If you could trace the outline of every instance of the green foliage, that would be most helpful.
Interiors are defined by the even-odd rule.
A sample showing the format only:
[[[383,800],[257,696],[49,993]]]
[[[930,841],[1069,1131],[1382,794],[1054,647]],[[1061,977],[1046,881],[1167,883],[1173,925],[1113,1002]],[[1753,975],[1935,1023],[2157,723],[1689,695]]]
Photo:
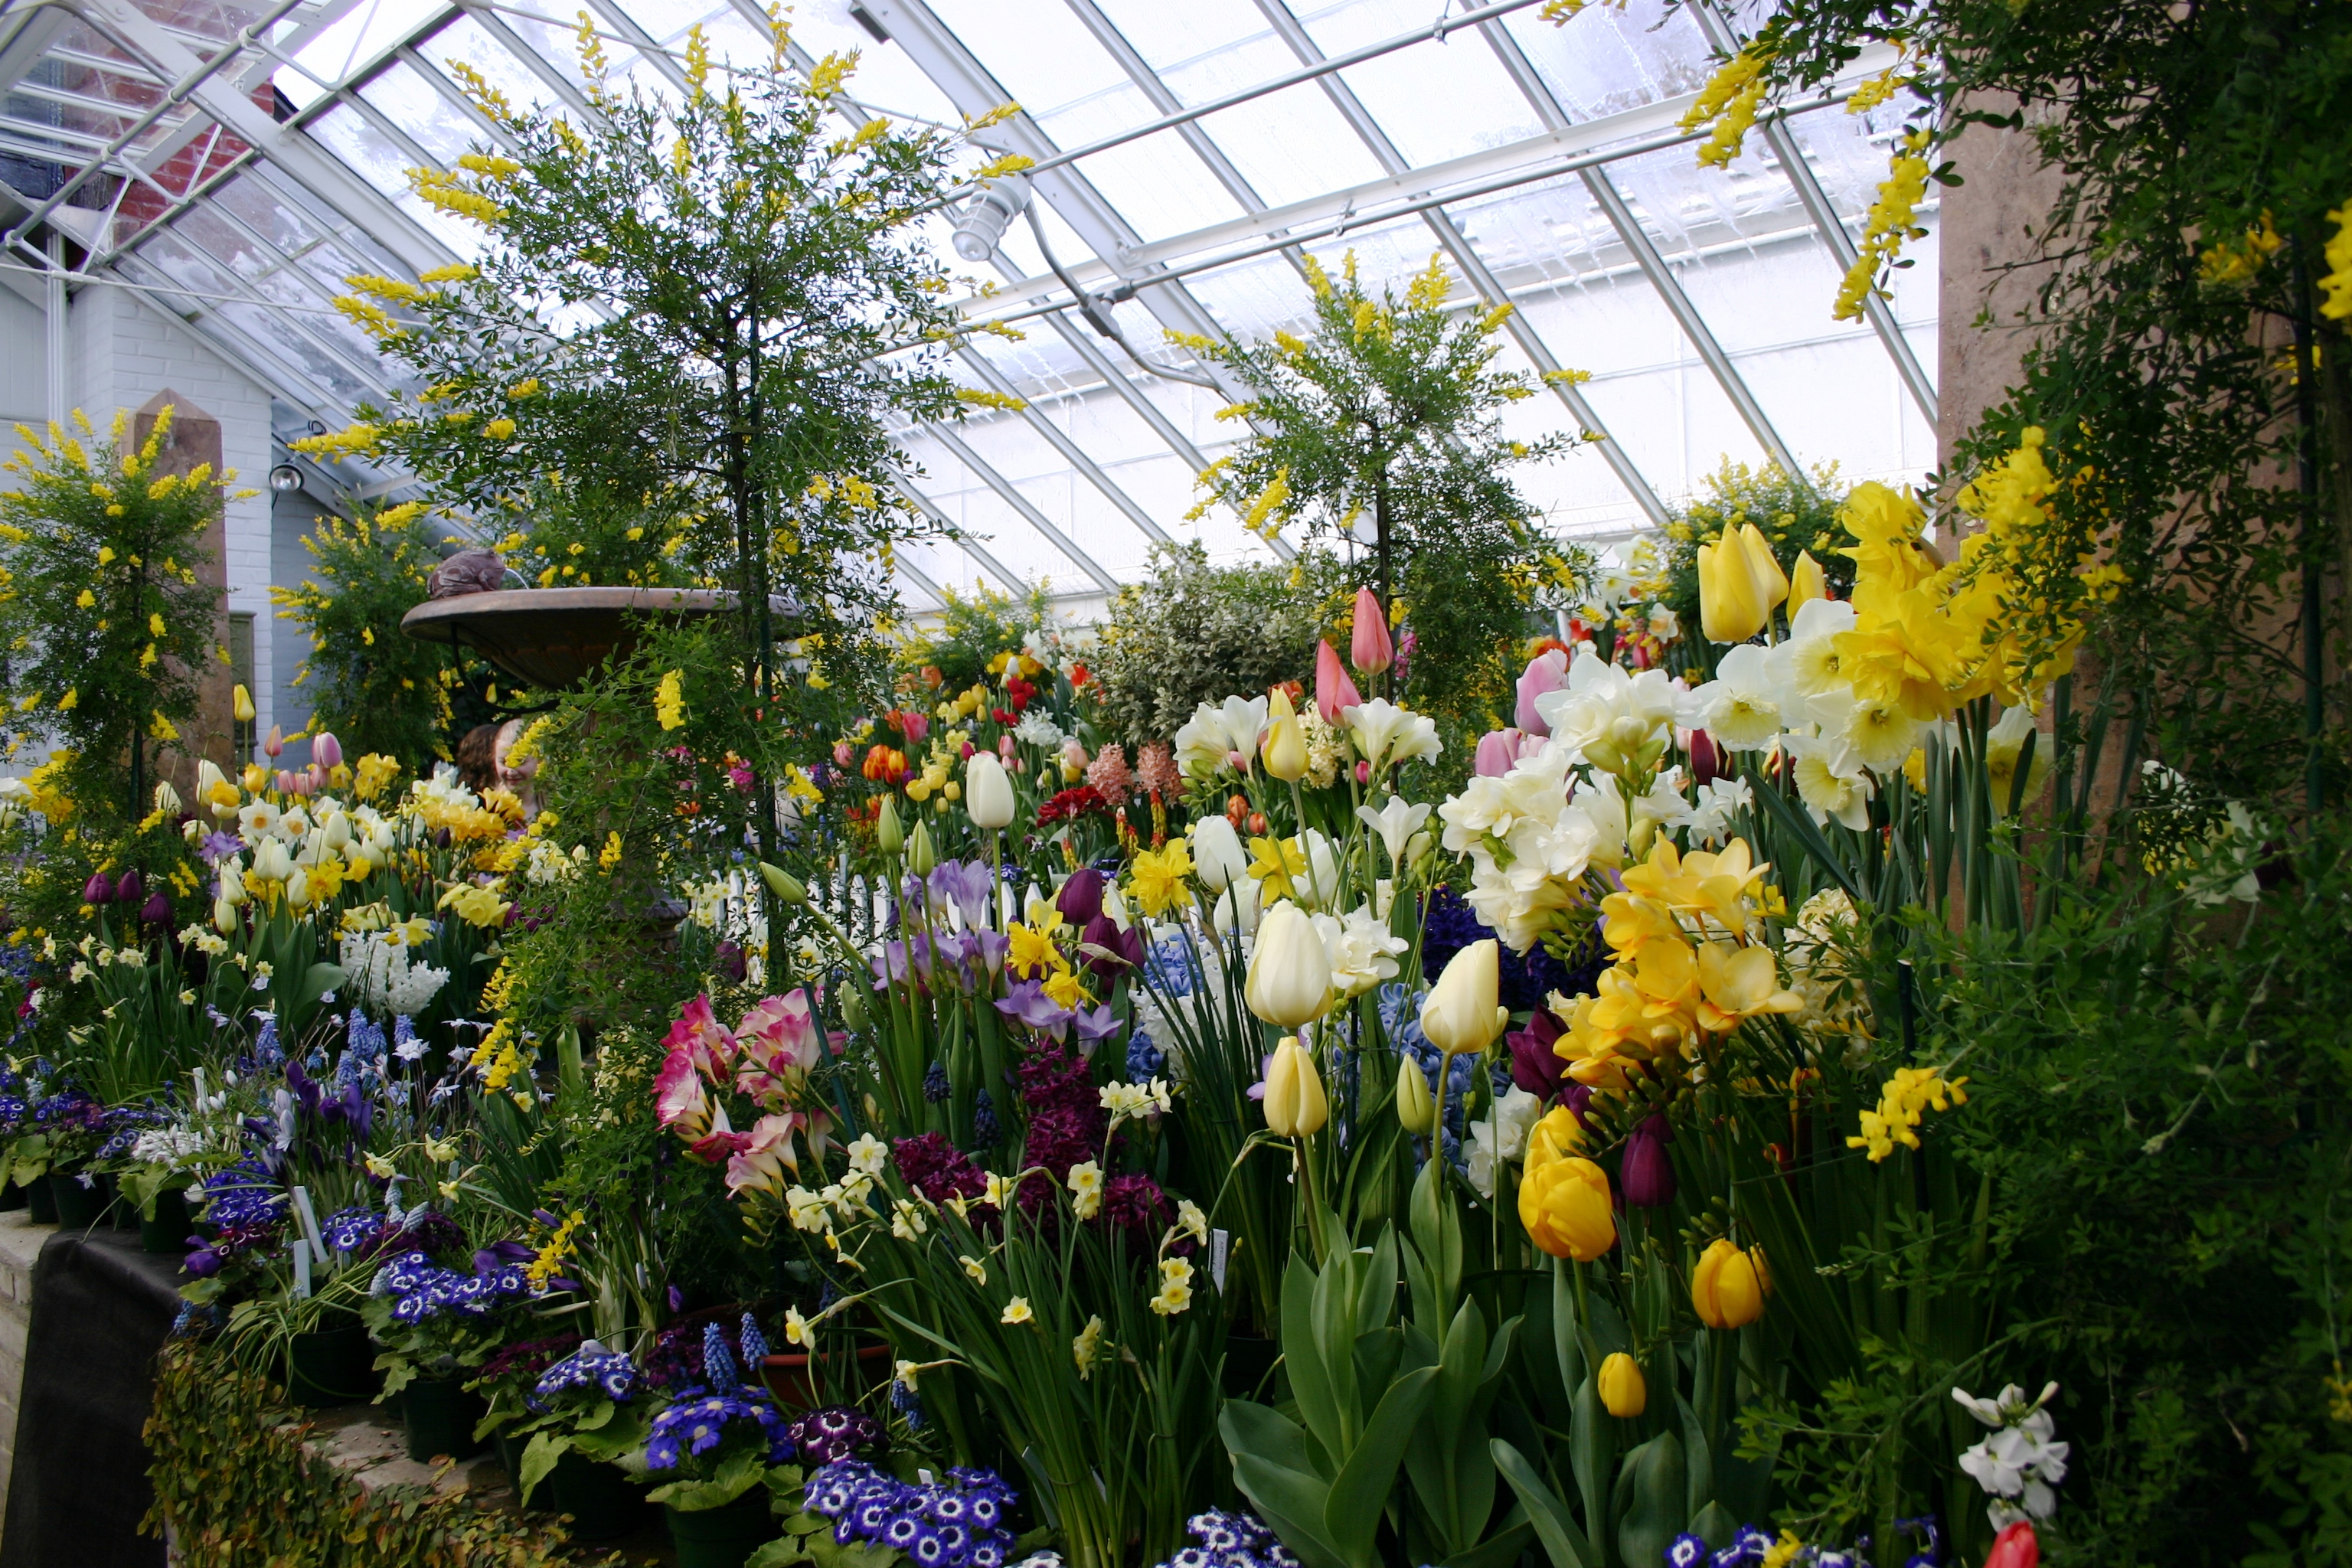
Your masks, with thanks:
[[[11,754],[26,741],[47,742],[72,755],[62,770],[63,795],[86,814],[134,820],[145,811],[145,761],[152,743],[173,743],[198,711],[197,674],[212,656],[218,593],[197,584],[205,531],[223,505],[234,472],[215,477],[205,464],[185,476],[154,476],[172,411],[164,409],[143,444],[128,446],[128,417],[119,414],[110,436],[89,450],[72,434],[54,429],[49,441],[19,426],[30,451],[5,464],[20,487],[0,496],[0,566],[6,593],[0,604],[0,630],[10,650],[4,675],[7,706],[0,724]],[[87,436],[93,432],[78,410],[74,424]]]
[[[272,602],[310,636],[311,652],[297,683],[310,682],[315,728],[335,733],[350,756],[384,752],[415,768],[446,750],[443,738],[451,719],[443,648],[405,637],[399,628],[404,614],[425,598],[430,573],[439,560],[423,503],[412,502],[348,520],[325,515],[304,542],[317,582],[271,588]]]
[[[992,589],[983,582],[976,593],[967,597],[948,589],[937,629],[914,628],[904,636],[898,648],[898,663],[902,673],[919,675],[927,666],[940,670],[942,679],[937,689],[951,695],[989,679],[991,660],[1008,650],[1020,650],[1031,632],[1043,633],[1056,623],[1047,588],[1043,583],[1031,584],[1016,591]]]
[[[144,1433],[155,1501],[142,1528],[159,1535],[169,1526],[181,1561],[195,1568],[235,1568],[263,1562],[296,1568],[553,1568],[571,1560],[562,1531],[485,1509],[461,1491],[446,1493],[413,1485],[363,1489],[331,1463],[303,1451],[310,1427],[290,1409],[275,1380],[240,1368],[219,1352],[176,1341],[158,1356],[151,1412]]]
[[[2340,110],[2352,89],[2352,11],[2341,5],[2247,0],[2180,7],[2158,0],[2063,0],[2021,8],[2000,0],[1805,0],[1778,8],[1747,48],[1775,93],[1810,89],[1873,43],[1898,43],[1921,68],[1892,79],[1910,89],[1920,177],[1970,125],[2023,130],[2060,181],[2052,213],[2032,223],[2034,255],[2023,264],[2039,285],[2022,382],[1958,447],[1960,475],[1997,462],[2029,425],[2050,432],[2057,486],[2049,505],[2078,545],[2108,534],[2130,584],[2095,628],[2092,650],[2124,677],[2120,695],[2165,757],[2200,780],[2241,798],[2303,793],[2313,805],[2344,773],[2344,689],[2320,652],[2342,625],[2344,598],[2323,580],[2346,574],[2352,526],[2352,373],[2345,316],[2320,309],[2320,292],[2341,296],[2343,213],[2352,212],[2352,122]]]
[[[1304,572],[1255,562],[1212,566],[1204,548],[1195,543],[1153,550],[1150,576],[1122,590],[1111,605],[1093,670],[1105,735],[1131,743],[1166,739],[1189,719],[1199,703],[1220,704],[1228,695],[1262,693],[1277,682],[1312,678],[1315,643],[1325,621]],[[1319,552],[1306,563],[1329,578],[1336,560]]]
[[[1542,533],[1533,510],[1507,476],[1512,465],[1557,458],[1579,440],[1563,433],[1524,444],[1505,434],[1499,411],[1538,392],[1534,377],[1487,368],[1502,346],[1494,339],[1511,306],[1461,316],[1444,308],[1450,284],[1440,257],[1412,280],[1402,301],[1389,289],[1374,299],[1357,279],[1352,252],[1337,284],[1309,258],[1316,332],[1307,340],[1278,332],[1272,342],[1243,345],[1206,338],[1183,340],[1196,353],[1230,372],[1253,395],[1224,415],[1249,419],[1255,434],[1202,479],[1254,530],[1271,537],[1291,521],[1302,521],[1310,539],[1336,542],[1347,552],[1351,585],[1375,585],[1394,623],[1410,626],[1420,645],[1402,697],[1433,713],[1462,713],[1491,705],[1507,687],[1508,657],[1524,628],[1538,584],[1577,586],[1585,572],[1582,554]]]

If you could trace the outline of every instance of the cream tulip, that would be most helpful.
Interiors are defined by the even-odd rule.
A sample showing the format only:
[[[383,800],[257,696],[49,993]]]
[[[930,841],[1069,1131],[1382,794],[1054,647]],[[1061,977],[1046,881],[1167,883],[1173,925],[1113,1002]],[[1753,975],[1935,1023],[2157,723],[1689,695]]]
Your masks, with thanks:
[[[224,937],[236,935],[239,922],[236,906],[226,898],[217,898],[213,904],[213,923],[215,931]]]
[[[266,880],[284,882],[291,876],[295,868],[286,845],[280,840],[273,837],[265,838],[255,848],[254,869],[256,875]]]
[[[1326,950],[1309,915],[1297,905],[1285,900],[1263,914],[1245,984],[1245,1000],[1252,1012],[1262,1020],[1282,1028],[1295,1029],[1324,1015],[1332,1000],[1332,981]]]
[[[1231,883],[1244,878],[1249,861],[1232,822],[1223,815],[1212,814],[1196,820],[1191,827],[1192,851],[1197,879],[1212,892],[1223,892]]]
[[[991,832],[1011,825],[1015,814],[1015,800],[1010,780],[997,756],[984,752],[975,752],[966,763],[965,810],[975,826]]]
[[[1277,1046],[1267,1068],[1263,1109],[1268,1130],[1283,1137],[1308,1136],[1322,1129],[1328,1119],[1328,1100],[1312,1057],[1300,1045],[1296,1037],[1286,1037]]]
[[[1461,948],[1449,962],[1422,1009],[1421,1026],[1428,1039],[1447,1056],[1481,1052],[1499,1036],[1508,1020],[1508,1010],[1499,1005],[1499,942],[1490,938]]]

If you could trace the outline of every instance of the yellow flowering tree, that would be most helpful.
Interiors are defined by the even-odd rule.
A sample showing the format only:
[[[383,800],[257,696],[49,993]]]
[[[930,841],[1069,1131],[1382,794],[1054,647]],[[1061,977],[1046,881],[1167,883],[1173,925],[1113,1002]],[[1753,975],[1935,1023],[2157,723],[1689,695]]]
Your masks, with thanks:
[[[272,602],[310,635],[311,650],[295,681],[310,689],[316,724],[338,735],[348,753],[383,752],[417,763],[441,751],[451,717],[448,658],[439,647],[404,637],[399,627],[405,612],[425,597],[429,574],[437,559],[433,516],[421,501],[361,512],[356,518],[322,517],[304,542],[312,562],[310,577],[297,584],[272,587]]]
[[[207,527],[220,511],[236,476],[201,466],[182,477],[157,472],[172,415],[166,407],[145,441],[133,445],[123,414],[102,441],[78,411],[69,430],[52,424],[45,434],[17,426],[26,450],[3,465],[16,483],[0,500],[0,633],[6,636],[5,733],[10,756],[26,743],[50,745],[71,755],[63,771],[64,794],[79,810],[138,818],[146,811],[150,759],[160,747],[175,745],[198,711],[198,672],[216,653],[213,635],[218,592],[198,584]]]
[[[1352,585],[1370,585],[1417,640],[1405,687],[1418,708],[1445,710],[1501,689],[1504,643],[1522,631],[1538,584],[1566,572],[1575,587],[1581,554],[1544,534],[1535,510],[1509,479],[1512,468],[1560,456],[1584,438],[1563,431],[1527,443],[1506,432],[1501,411],[1540,392],[1538,377],[1492,368],[1511,305],[1449,309],[1454,284],[1438,256],[1402,291],[1365,288],[1350,252],[1335,279],[1310,256],[1311,336],[1281,331],[1257,344],[1185,336],[1181,343],[1246,386],[1250,397],[1218,416],[1247,422],[1251,437],[1199,479],[1211,498],[1233,508],[1251,530],[1270,538],[1291,524],[1350,558]]]

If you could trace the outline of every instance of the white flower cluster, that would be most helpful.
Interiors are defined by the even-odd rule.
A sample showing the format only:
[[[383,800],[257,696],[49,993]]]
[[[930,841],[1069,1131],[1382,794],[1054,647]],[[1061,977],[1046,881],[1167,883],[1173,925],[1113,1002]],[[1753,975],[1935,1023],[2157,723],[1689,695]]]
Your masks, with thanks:
[[[362,1001],[394,1016],[415,1016],[425,1008],[450,977],[446,969],[417,964],[412,952],[430,933],[426,921],[415,918],[383,931],[354,931],[342,936],[340,959],[349,983]]]
[[[2053,1381],[2029,1403],[2019,1385],[2007,1385],[1992,1399],[1973,1396],[1955,1386],[1952,1397],[1993,1433],[1961,1454],[1958,1464],[1993,1499],[1988,1513],[1996,1531],[2021,1521],[2047,1521],[2056,1510],[2054,1487],[2065,1478],[2070,1445],[2052,1440],[2055,1424],[2045,1407],[2059,1389]]]
[[[1791,756],[1800,796],[1818,823],[1833,819],[1857,831],[1868,826],[1868,805],[1881,782],[1904,766],[1913,752],[1932,738],[1950,742],[1946,724],[1915,720],[1893,700],[1859,697],[1847,674],[1837,639],[1855,627],[1857,613],[1850,602],[1815,599],[1799,608],[1786,640],[1768,647],[1744,642],[1723,654],[1716,679],[1692,692],[1692,721],[1727,751],[1759,751],[1778,745]],[[1987,736],[1987,764],[1995,784],[1995,810],[2007,810],[2007,787],[2034,725],[2031,710],[2018,707],[2005,713]],[[2036,794],[2049,766],[2050,745],[2042,744],[2031,764],[2025,797]]]
[[[589,860],[589,852],[584,845],[576,846],[568,855],[557,846],[541,840],[532,842],[524,868],[525,879],[532,884],[545,886],[570,879],[584,869]]]
[[[135,1162],[163,1166],[175,1172],[205,1151],[208,1142],[201,1131],[184,1127],[150,1129],[140,1134],[131,1145],[131,1155]]]
[[[1048,711],[1034,707],[1024,712],[1013,731],[1014,737],[1019,742],[1049,750],[1060,747],[1066,737]]]

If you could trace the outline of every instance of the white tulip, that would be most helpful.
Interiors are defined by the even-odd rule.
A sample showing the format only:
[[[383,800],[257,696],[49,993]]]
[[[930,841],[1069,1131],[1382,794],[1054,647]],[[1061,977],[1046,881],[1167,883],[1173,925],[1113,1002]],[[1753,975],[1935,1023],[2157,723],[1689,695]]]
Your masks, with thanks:
[[[1198,819],[1191,826],[1192,851],[1199,881],[1213,892],[1222,891],[1235,880],[1244,879],[1249,859],[1231,822],[1222,815],[1208,815]]]
[[[1015,815],[1015,799],[1010,780],[998,758],[992,752],[977,752],[966,762],[965,810],[974,826],[987,831],[999,830],[1011,824]]]

